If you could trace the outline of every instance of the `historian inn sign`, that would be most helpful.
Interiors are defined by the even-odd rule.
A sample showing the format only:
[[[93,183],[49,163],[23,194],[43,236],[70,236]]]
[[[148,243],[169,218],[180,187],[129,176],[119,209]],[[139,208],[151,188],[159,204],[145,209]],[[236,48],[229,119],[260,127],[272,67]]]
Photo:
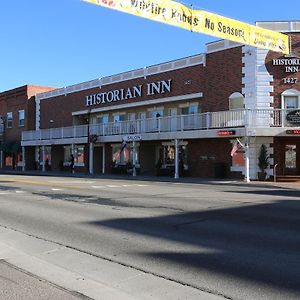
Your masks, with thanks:
[[[86,105],[87,107],[95,105],[110,103],[112,102],[138,98],[143,96],[143,85],[133,86],[128,88],[122,89],[118,89],[104,92],[90,95],[86,96]],[[159,81],[146,84],[146,95],[151,96],[157,94],[163,94],[171,92],[171,88],[172,80],[170,79],[166,81]]]

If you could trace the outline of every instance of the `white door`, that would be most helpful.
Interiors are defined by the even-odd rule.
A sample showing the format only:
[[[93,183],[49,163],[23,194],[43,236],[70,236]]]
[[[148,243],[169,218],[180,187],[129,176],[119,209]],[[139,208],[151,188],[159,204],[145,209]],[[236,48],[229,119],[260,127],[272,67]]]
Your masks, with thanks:
[[[139,115],[140,128],[140,132],[146,132],[146,112],[140,112]]]
[[[129,119],[128,126],[129,128],[128,129],[129,133],[135,133],[136,131],[135,113],[129,113],[128,116],[128,121]]]
[[[172,108],[169,110],[170,122],[170,130],[173,131],[177,131],[177,108]]]

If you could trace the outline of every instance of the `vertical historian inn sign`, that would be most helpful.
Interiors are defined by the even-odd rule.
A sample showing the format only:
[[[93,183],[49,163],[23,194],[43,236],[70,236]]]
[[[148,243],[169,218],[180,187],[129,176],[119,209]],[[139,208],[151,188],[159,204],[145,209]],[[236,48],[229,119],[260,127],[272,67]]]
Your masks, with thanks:
[[[119,101],[131,99],[138,98],[143,96],[143,85],[134,86],[122,89],[118,89],[104,92],[90,95],[86,96],[86,105],[87,107],[100,104],[104,104]],[[170,93],[171,91],[172,80],[170,79],[166,81],[159,81],[146,84],[146,96],[150,96],[158,94]]]

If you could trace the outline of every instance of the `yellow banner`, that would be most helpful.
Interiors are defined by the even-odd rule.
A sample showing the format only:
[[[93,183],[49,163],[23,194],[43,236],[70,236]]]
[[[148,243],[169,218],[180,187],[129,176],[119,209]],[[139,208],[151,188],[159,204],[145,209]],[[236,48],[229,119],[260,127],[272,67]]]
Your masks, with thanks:
[[[283,53],[288,54],[290,53],[289,44],[289,38],[287,35],[262,28],[224,17],[214,14],[200,10],[196,11],[193,11],[193,15],[199,19],[199,26],[198,26],[192,30],[198,32],[218,37],[224,39],[261,48]]]
[[[224,17],[201,10],[194,10],[174,1],[166,0],[82,0],[91,3],[124,12],[156,21],[175,26],[188,30],[196,32],[203,33],[224,39],[234,41],[242,44],[246,44],[260,48],[272,50],[278,52],[289,54],[289,38],[287,35],[258,27]]]

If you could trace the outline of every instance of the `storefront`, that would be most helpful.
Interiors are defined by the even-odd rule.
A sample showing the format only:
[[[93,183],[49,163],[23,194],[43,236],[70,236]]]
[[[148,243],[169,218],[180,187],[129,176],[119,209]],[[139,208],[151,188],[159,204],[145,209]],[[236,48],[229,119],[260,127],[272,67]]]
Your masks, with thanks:
[[[293,53],[294,57],[285,57],[279,53],[263,50],[226,41],[219,41],[207,45],[207,51],[202,54],[103,78],[52,91],[38,95],[36,101],[36,130],[25,132],[22,138],[23,151],[30,161],[27,153],[34,151],[34,158],[42,170],[58,170],[67,168],[70,155],[74,155],[76,172],[103,173],[144,174],[166,176],[190,176],[257,179],[259,171],[258,164],[259,151],[263,143],[267,148],[269,159],[269,164],[266,171],[269,178],[274,175],[274,165],[278,166],[277,172],[281,175],[290,174],[299,175],[299,146],[297,140],[298,116],[300,88],[299,76],[300,58],[300,36],[296,31],[299,22],[264,22],[257,25],[269,28],[289,28]],[[242,146],[232,156],[232,150],[238,142]],[[28,160],[26,166],[33,165]]]

